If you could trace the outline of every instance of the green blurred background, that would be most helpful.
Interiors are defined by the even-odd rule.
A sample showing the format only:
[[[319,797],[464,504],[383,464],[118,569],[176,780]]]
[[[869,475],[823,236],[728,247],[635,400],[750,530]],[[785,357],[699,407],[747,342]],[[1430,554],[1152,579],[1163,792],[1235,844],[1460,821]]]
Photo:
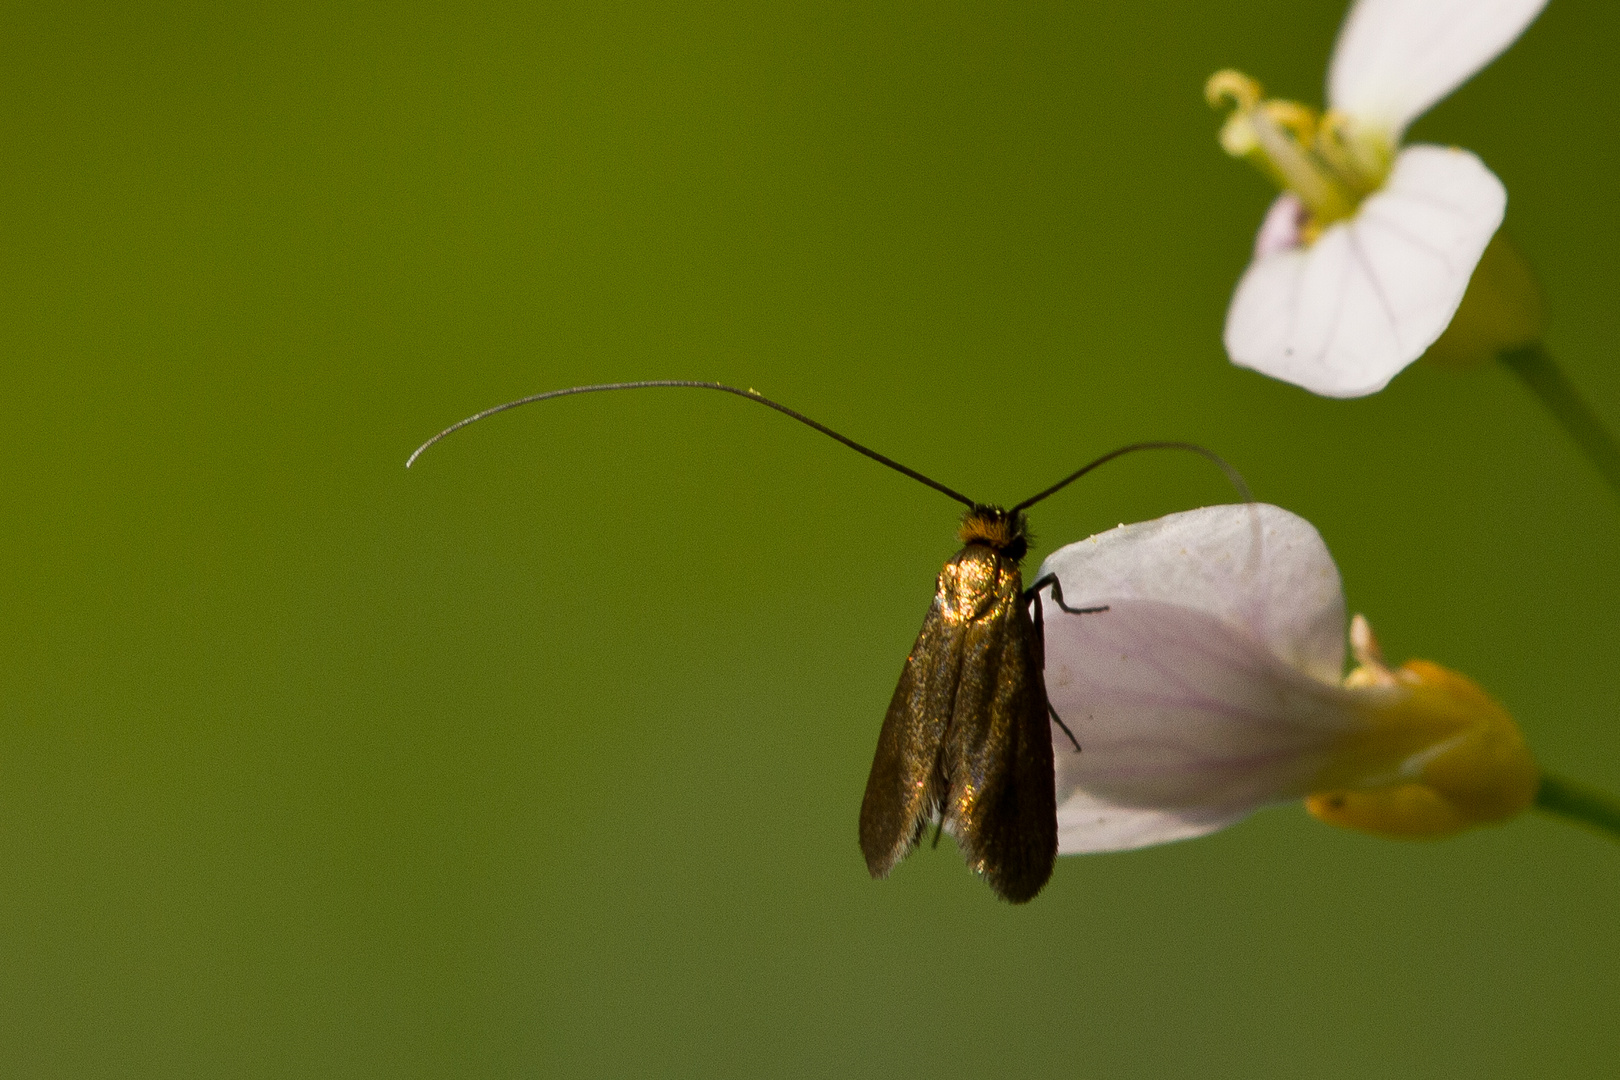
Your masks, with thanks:
[[[1443,1077],[1603,1074],[1620,1058],[1620,848],[1535,816],[1438,845],[1405,845],[1339,832],[1283,806],[1216,837],[1125,855],[1064,860],[1035,904],[1000,904],[945,844],[870,882],[854,837],[876,730],[954,534],[954,504],[766,411],[717,395],[650,393],[557,402],[479,425],[403,470],[414,444],[461,415],[539,389],[592,381],[695,376],[754,386],[984,500],[1018,500],[1103,450],[1142,438],[1198,439],[1232,458],[1260,495],[1316,522],[1393,658],[1425,656],[1474,674],[1510,706],[1547,765],[1620,789],[1620,506],[1510,374],[1412,369],[1371,400],[1328,402],[1228,365],[1219,338],[1225,304],[1272,191],[1218,149],[1202,80],[1229,64],[1316,103],[1340,3],[582,3],[142,5],[16,8],[5,17],[0,192],[4,643],[0,666],[0,1071],[12,1076],[620,1076]],[[1516,48],[1417,124],[1414,137],[1474,148],[1510,189],[1508,228],[1542,273],[1552,314],[1550,347],[1612,425],[1620,426],[1620,225],[1612,75],[1620,12],[1599,0],[1556,0]],[[1231,497],[1199,461],[1143,454],[1039,507],[1036,556],[1099,529]]]

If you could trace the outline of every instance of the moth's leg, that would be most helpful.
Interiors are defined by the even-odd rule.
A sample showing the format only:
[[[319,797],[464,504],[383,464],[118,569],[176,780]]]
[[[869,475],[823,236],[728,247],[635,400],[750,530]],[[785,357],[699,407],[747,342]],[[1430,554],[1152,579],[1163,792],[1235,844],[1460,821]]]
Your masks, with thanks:
[[[1035,583],[1024,595],[1033,602],[1033,616],[1034,646],[1043,672],[1045,655],[1044,642],[1044,602],[1038,592],[1046,583],[1051,585],[1058,603],[1062,606],[1059,586],[1055,575],[1049,575]],[[1050,701],[1046,700],[1046,707],[1050,717],[1071,741],[1076,752],[1081,752],[1080,744],[1071,730],[1057,713]],[[1083,612],[1107,611],[1107,607],[1092,609],[1069,609],[1064,606],[1064,611]],[[1044,677],[1041,681],[1041,696],[1046,699]]]
[[[1067,606],[1062,597],[1060,583],[1055,575],[1047,575],[1036,581],[1023,595],[1025,602],[1033,606],[1032,620],[1035,636],[1035,646],[1041,669],[1044,671],[1045,652],[1044,647],[1044,599],[1040,594],[1041,589],[1050,586],[1053,599],[1064,612],[1072,614],[1092,614],[1106,612],[1110,609],[1107,605],[1087,608],[1072,608]]]
[[[1048,701],[1047,710],[1051,720],[1055,722],[1069,739],[1070,739],[1076,753],[1083,752],[1081,747],[1073,733]]]
[[[1055,574],[1049,574],[1035,581],[1025,592],[1026,600],[1035,599],[1043,588],[1050,586],[1052,600],[1065,612],[1071,614],[1090,614],[1106,612],[1110,609],[1107,605],[1085,608],[1071,608],[1064,601],[1059,580]]]

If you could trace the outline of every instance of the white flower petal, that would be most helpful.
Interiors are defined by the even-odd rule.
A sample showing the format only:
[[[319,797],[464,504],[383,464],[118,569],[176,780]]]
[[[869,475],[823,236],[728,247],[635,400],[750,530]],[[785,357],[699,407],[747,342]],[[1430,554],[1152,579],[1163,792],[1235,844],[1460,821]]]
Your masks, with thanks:
[[[1418,144],[1400,152],[1385,187],[1366,199],[1353,218],[1330,226],[1313,245],[1255,259],[1242,277],[1228,312],[1224,340],[1232,361],[1329,397],[1356,397],[1376,392],[1439,337],[1456,311],[1480,257],[1502,220],[1507,196],[1499,180],[1471,152]]]
[[[1319,533],[1307,520],[1280,508],[1258,502],[1207,507],[1120,527],[1057,550],[1042,563],[1038,576],[1057,575],[1068,607],[1082,607],[1128,600],[1161,601],[1202,612],[1234,628],[1289,665],[1321,681],[1337,683],[1343,671],[1346,610],[1338,571]],[[1058,611],[1055,604],[1045,603],[1049,616]]]
[[[1329,72],[1327,94],[1330,106],[1385,129],[1392,145],[1398,143],[1407,125],[1499,55],[1526,29],[1546,4],[1546,0],[1357,0],[1339,32]]]
[[[1083,790],[1075,789],[1065,797],[1059,808],[1059,854],[1084,854],[1131,850],[1206,835],[1237,823],[1254,811],[1255,807],[1247,806],[1221,811],[1197,808],[1167,809],[1148,807],[1121,806],[1093,796]]]
[[[1198,835],[1226,826],[1265,803],[1302,797],[1345,733],[1365,723],[1355,695],[1292,668],[1241,629],[1206,612],[1161,601],[1112,601],[1109,611],[1083,615],[1046,612],[1046,686],[1052,706],[1081,743],[1079,753],[1059,734],[1054,741],[1060,853],[1126,849]]]

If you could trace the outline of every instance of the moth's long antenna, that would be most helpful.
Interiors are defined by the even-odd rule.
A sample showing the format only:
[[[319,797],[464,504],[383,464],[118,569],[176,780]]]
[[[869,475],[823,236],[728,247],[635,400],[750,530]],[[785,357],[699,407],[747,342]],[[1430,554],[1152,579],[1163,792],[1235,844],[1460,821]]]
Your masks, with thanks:
[[[1229,463],[1212,451],[1196,444],[1171,441],[1133,443],[1115,450],[1089,463],[1070,475],[1046,489],[1014,506],[1012,512],[1022,511],[1058,492],[1071,483],[1107,462],[1136,451],[1160,449],[1174,449],[1192,452],[1207,458],[1221,469],[1245,502],[1254,502],[1253,495],[1239,472]]]
[[[411,454],[405,466],[409,468],[423,452],[447,436],[481,419],[521,406],[549,399],[586,393],[653,388],[681,388],[704,389],[729,393],[768,407],[804,424],[867,457],[970,507],[977,505],[974,500],[847,437],[790,408],[752,391],[713,382],[682,380],[653,380],[609,384],[587,385],[539,393],[489,408],[454,424],[429,439]]]

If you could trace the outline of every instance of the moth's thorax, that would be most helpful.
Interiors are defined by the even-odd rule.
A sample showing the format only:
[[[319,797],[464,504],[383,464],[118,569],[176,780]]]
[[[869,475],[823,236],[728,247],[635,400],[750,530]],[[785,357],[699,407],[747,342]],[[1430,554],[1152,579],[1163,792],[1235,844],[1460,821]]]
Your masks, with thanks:
[[[958,533],[959,540],[966,545],[983,545],[1016,564],[1021,562],[1027,552],[1029,540],[1025,515],[1018,510],[1008,511],[998,507],[976,504],[964,514]]]
[[[948,623],[961,624],[989,618],[999,605],[1010,603],[1022,594],[1021,572],[1016,560],[982,542],[971,542],[948,561],[940,572],[937,583],[936,602],[942,616]]]

